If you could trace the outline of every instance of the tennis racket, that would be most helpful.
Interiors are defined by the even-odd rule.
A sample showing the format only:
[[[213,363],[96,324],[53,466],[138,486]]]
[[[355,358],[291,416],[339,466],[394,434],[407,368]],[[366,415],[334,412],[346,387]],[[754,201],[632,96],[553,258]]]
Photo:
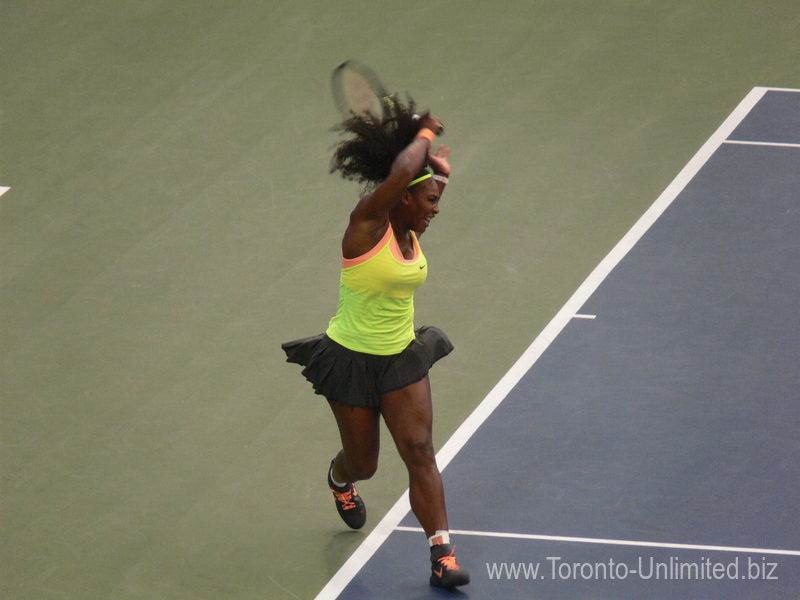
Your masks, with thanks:
[[[344,118],[349,118],[354,115],[365,116],[371,116],[381,121],[385,115],[386,108],[392,101],[392,97],[375,72],[364,64],[354,60],[348,60],[334,69],[331,78],[331,90],[337,108]]]

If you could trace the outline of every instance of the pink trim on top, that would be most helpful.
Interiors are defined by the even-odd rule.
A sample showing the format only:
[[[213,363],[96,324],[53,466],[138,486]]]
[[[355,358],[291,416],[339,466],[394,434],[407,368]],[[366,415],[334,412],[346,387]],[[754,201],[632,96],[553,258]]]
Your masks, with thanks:
[[[352,259],[342,258],[342,268],[346,268],[355,266],[367,261],[378,253],[384,245],[385,246],[389,241],[389,237],[392,236],[392,229],[390,224],[381,240],[370,250],[366,253]]]
[[[352,259],[342,258],[342,268],[347,268],[359,265],[365,262],[373,257],[388,243],[393,256],[400,262],[409,264],[418,260],[421,253],[419,242],[414,232],[411,232],[414,246],[414,256],[410,259],[405,259],[393,234],[393,230],[391,224],[389,224],[385,233],[381,239],[372,249],[358,257]]]
[[[402,263],[407,264],[412,264],[419,259],[421,251],[415,232],[411,231],[412,239],[414,250],[413,255],[411,259],[406,259],[401,250],[395,236],[393,235],[390,241],[390,249],[395,258]]]

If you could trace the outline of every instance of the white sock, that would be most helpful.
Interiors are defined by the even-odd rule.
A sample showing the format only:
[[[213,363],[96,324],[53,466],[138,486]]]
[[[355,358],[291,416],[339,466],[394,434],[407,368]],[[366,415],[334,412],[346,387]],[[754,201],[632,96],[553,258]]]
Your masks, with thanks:
[[[429,545],[432,547],[436,545],[445,544],[449,544],[450,540],[449,531],[445,530],[437,530],[434,535],[428,538]]]
[[[333,466],[331,466],[330,473],[330,477],[333,484],[338,488],[343,488],[347,486],[348,484],[346,483],[342,483],[336,480],[333,474]]]

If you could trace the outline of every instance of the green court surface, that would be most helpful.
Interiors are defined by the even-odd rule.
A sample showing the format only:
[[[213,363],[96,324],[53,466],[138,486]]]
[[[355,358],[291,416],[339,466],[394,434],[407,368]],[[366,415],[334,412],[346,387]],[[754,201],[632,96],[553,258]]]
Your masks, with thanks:
[[[94,599],[184,600],[313,598],[406,488],[405,470],[386,435],[379,474],[359,487],[371,513],[365,532],[344,531],[327,489],[324,470],[339,446],[331,412],[280,351],[280,342],[321,332],[336,308],[340,238],[359,187],[327,174],[336,114],[328,90],[328,74],[340,61],[356,57],[375,67],[392,90],[409,93],[443,119],[454,170],[438,217],[422,240],[432,273],[417,295],[417,323],[442,326],[457,348],[432,371],[437,449],[448,439],[587,276],[745,95],[755,86],[800,87],[800,22],[795,1],[427,1],[368,2],[56,1],[4,2],[0,11],[0,189],[0,269],[0,597],[7,600]]]

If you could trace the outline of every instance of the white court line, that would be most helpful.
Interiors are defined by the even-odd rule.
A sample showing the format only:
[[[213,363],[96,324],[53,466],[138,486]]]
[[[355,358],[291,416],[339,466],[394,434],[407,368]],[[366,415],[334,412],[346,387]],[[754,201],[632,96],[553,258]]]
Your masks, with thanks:
[[[769,87],[764,87],[762,88],[753,88],[756,89],[762,89],[766,92],[770,91],[781,92],[789,92],[800,93],[800,89],[796,88],[791,88]]]
[[[651,206],[594,270],[517,361],[455,432],[437,454],[437,462],[441,471],[447,465],[533,365],[608,275],[661,215],[769,89],[764,87],[755,87],[747,95]],[[314,600],[332,600],[336,598],[410,511],[407,490],[320,592]]]
[[[0,186],[0,197],[10,189],[9,187]]]
[[[456,535],[533,540],[604,545],[608,545],[661,548],[707,551],[732,552],[746,554],[761,554],[795,556],[800,556],[800,550],[788,550],[742,547],[656,542],[594,538],[510,533],[461,530],[451,530],[450,533]],[[423,528],[399,526],[394,530],[406,532],[424,533]]]
[[[576,314],[572,316],[574,317],[572,318],[583,319],[595,319],[597,315],[583,314]]]
[[[735,140],[727,140],[723,143],[727,144],[750,145],[758,146],[779,147],[785,147],[800,148],[800,143],[790,143],[768,142],[747,141]]]

